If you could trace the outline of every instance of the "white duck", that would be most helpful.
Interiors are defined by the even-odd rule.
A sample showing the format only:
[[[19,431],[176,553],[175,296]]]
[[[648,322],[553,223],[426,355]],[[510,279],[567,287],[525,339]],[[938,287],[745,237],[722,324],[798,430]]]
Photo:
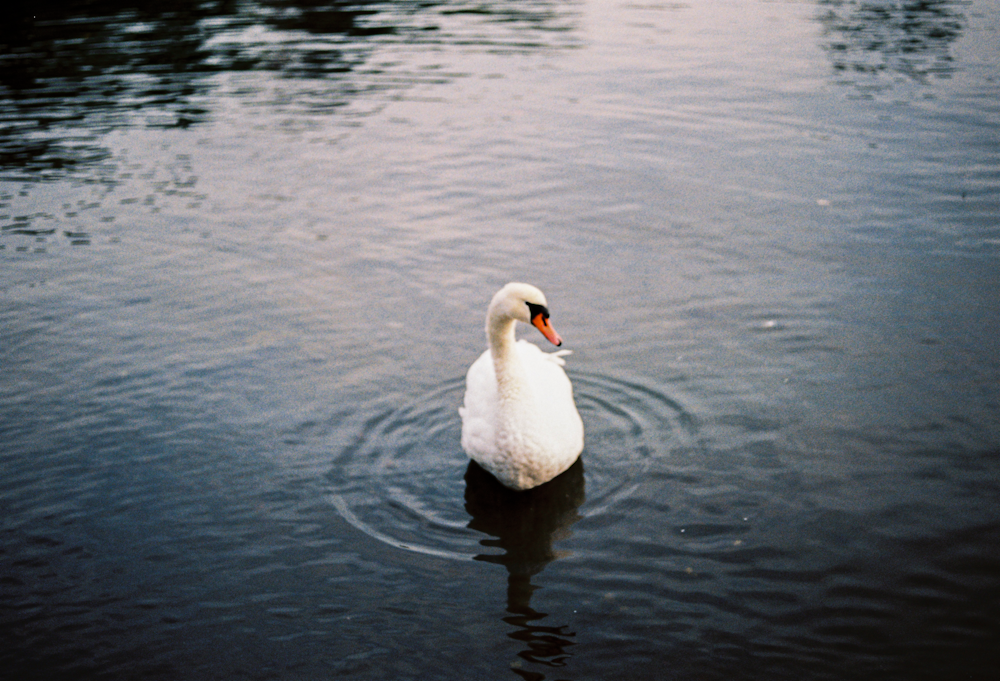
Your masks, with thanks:
[[[459,410],[463,423],[461,444],[466,453],[507,487],[517,490],[526,490],[546,482],[563,472],[575,462],[583,449],[583,425],[573,399],[572,386],[563,368],[565,362],[562,357],[571,351],[544,353],[535,345],[522,340],[515,342],[515,326],[518,321],[534,325],[549,341],[558,346],[563,342],[550,324],[546,299],[540,290],[528,284],[510,283],[495,294],[488,308],[486,326],[489,348],[472,365],[467,374],[464,406]]]

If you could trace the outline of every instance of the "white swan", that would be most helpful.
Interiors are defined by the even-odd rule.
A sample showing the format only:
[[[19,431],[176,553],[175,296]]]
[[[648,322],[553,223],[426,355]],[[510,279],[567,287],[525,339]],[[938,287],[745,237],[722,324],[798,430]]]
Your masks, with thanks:
[[[495,294],[488,308],[486,326],[489,348],[472,365],[467,374],[464,404],[459,410],[463,423],[461,444],[466,453],[507,487],[517,490],[526,490],[547,482],[569,468],[577,459],[583,449],[583,425],[573,399],[572,386],[562,367],[566,364],[562,357],[571,351],[544,353],[535,345],[522,340],[515,343],[515,326],[518,321],[534,325],[549,341],[558,346],[563,342],[550,324],[546,299],[540,290],[528,284],[510,283]]]

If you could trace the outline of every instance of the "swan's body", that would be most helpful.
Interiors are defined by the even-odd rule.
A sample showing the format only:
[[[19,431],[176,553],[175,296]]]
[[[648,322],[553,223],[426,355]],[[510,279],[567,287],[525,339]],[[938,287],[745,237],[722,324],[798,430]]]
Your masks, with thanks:
[[[462,446],[469,456],[506,486],[518,490],[530,489],[559,475],[575,462],[583,448],[583,426],[574,402],[571,384],[563,369],[565,351],[550,354],[525,341],[515,341],[515,326],[518,321],[534,324],[553,344],[560,345],[562,341],[549,324],[547,304],[541,291],[531,285],[511,283],[495,295],[488,309],[486,326],[489,348],[471,366],[467,375],[464,405],[459,411],[463,421]]]

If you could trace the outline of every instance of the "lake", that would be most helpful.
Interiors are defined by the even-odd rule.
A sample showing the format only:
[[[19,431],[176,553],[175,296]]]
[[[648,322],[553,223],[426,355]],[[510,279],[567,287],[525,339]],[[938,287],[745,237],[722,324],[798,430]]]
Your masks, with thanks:
[[[280,1],[135,3],[100,0],[12,8],[0,34],[0,668],[9,679],[749,679],[994,679],[1000,655],[1000,3],[990,0],[671,3],[622,0],[379,2]],[[459,445],[465,370],[485,348],[484,315],[492,294],[510,280],[541,287],[564,345],[587,440],[581,460],[558,479],[527,493],[511,493],[469,461]]]

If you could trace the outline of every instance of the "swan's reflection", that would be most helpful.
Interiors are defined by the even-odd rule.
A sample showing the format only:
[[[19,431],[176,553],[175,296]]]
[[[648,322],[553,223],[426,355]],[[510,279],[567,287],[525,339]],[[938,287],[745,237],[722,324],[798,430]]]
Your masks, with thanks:
[[[549,616],[530,607],[531,596],[536,587],[530,581],[532,576],[542,571],[547,564],[567,554],[553,550],[553,541],[570,536],[570,528],[580,517],[578,509],[585,499],[585,486],[582,460],[578,461],[565,472],[541,487],[519,492],[506,488],[474,462],[470,462],[466,475],[466,509],[473,518],[467,526],[494,538],[481,540],[480,545],[503,549],[506,553],[476,556],[477,560],[505,565],[508,571],[507,616],[504,621],[518,628],[508,636],[527,645],[518,655],[526,661],[552,667],[564,666],[575,635],[567,626],[542,626],[537,622]],[[514,667],[514,672],[531,681],[540,681],[545,675]]]

